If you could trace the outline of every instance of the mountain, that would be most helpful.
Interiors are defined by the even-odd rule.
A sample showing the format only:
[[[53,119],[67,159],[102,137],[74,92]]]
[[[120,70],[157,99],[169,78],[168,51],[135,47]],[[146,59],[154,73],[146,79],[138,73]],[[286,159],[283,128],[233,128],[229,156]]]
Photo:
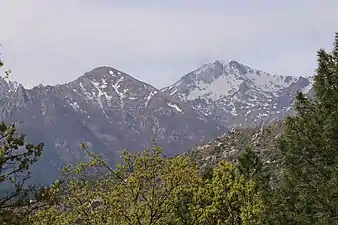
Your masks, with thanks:
[[[174,84],[161,90],[167,93],[179,100],[187,103],[197,110],[230,128],[235,126],[242,127],[259,126],[279,120],[293,113],[292,107],[295,95],[299,90],[307,94],[312,88],[313,82],[313,78],[284,76],[272,74],[251,68],[236,61],[215,61],[215,62],[207,64],[187,74]]]
[[[124,149],[131,151],[138,151],[151,146],[151,139],[155,134],[157,144],[163,147],[167,156],[183,152],[199,144],[203,141],[207,141],[229,130],[226,127],[195,110],[188,104],[184,103],[146,83],[140,81],[125,73],[110,67],[99,67],[87,73],[75,80],[67,84],[52,86],[38,86],[31,89],[26,89],[21,85],[0,79],[0,116],[3,121],[16,122],[19,131],[27,134],[28,139],[34,143],[45,142],[45,147],[43,156],[34,168],[35,178],[41,182],[49,182],[57,178],[58,174],[57,169],[62,165],[75,162],[84,157],[78,150],[81,142],[86,142],[91,151],[98,152],[108,159],[111,165],[115,165],[119,160],[119,150]]]

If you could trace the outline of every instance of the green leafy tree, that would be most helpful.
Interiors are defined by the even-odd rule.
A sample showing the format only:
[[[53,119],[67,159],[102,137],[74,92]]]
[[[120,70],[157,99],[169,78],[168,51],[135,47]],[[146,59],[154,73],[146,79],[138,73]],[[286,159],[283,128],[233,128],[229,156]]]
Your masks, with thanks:
[[[307,99],[302,93],[297,94],[295,106],[297,114],[292,117],[287,117],[285,125],[285,132],[279,143],[280,152],[283,157],[282,166],[282,176],[280,187],[275,190],[276,207],[275,210],[276,214],[272,215],[274,221],[282,221],[282,224],[336,224],[338,220],[338,120],[338,33],[336,37],[333,53],[328,53],[323,50],[318,50],[318,66],[315,77],[314,89],[315,91],[315,100]]]
[[[204,178],[195,164],[187,157],[162,158],[162,151],[159,147],[155,147],[150,151],[146,150],[138,153],[122,152],[123,163],[113,171],[100,156],[89,152],[89,161],[80,163],[74,166],[70,165],[65,167],[63,181],[49,190],[53,199],[48,206],[41,208],[31,216],[31,224],[121,224],[157,224],[187,225],[200,224],[260,224],[263,207],[263,203],[255,181],[240,174],[234,165],[222,162],[215,167],[210,178]],[[94,170],[98,171],[96,179],[89,179]]]
[[[64,168],[64,183],[57,187],[57,197],[53,204],[41,210],[31,217],[32,224],[119,224],[176,224],[175,211],[179,194],[183,190],[189,187],[199,179],[199,175],[197,167],[191,163],[187,158],[183,157],[168,159],[161,156],[161,148],[155,147],[150,151],[146,150],[138,153],[133,153],[123,152],[122,157],[124,162],[113,171],[100,156],[89,152],[90,160],[79,164],[75,166],[68,166]],[[93,172],[93,168],[100,171],[96,179],[89,180],[88,176]],[[98,205],[96,209],[93,205],[93,201]],[[104,170],[109,172],[102,173]],[[61,204],[63,209],[60,211]]]
[[[264,207],[261,194],[258,190],[256,182],[252,179],[248,179],[243,175],[239,174],[237,168],[232,164],[221,161],[214,169],[213,174],[211,179],[206,181],[205,185],[199,188],[199,189],[195,194],[195,203],[191,208],[191,214],[195,214],[198,219],[198,222],[193,224],[239,224],[261,224],[261,217]]]

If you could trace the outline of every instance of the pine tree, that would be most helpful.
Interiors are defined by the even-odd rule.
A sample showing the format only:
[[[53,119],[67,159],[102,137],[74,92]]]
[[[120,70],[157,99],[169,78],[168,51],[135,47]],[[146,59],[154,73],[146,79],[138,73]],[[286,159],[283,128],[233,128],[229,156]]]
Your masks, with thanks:
[[[279,149],[283,158],[282,163],[282,176],[280,187],[276,190],[276,214],[275,221],[279,220],[283,224],[337,224],[338,218],[338,182],[337,178],[338,174],[338,33],[336,33],[336,38],[332,54],[326,52],[322,49],[318,51],[318,66],[316,71],[314,87],[315,93],[315,100],[307,99],[303,93],[298,93],[295,105],[297,115],[286,119],[284,134],[279,143]]]
[[[240,173],[244,175],[245,177],[249,179],[252,178],[256,178],[256,179],[262,176],[262,173],[263,165],[258,156],[258,155],[249,148],[247,148],[238,156],[237,165],[237,167]]]

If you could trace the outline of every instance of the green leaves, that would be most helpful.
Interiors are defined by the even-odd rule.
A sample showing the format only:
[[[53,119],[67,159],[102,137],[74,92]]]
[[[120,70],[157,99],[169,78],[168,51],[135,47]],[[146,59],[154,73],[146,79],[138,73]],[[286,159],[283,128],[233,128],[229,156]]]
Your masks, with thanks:
[[[64,211],[56,211],[57,206],[53,204],[31,216],[31,224],[48,224],[48,221],[52,221],[56,224],[73,224],[77,222],[92,224],[203,224],[258,224],[263,205],[254,181],[246,178],[238,173],[234,165],[222,162],[213,170],[211,179],[203,179],[197,166],[188,158],[184,157],[166,158],[162,157],[162,149],[156,145],[153,149],[136,153],[122,152],[121,157],[124,161],[114,170],[109,168],[107,173],[96,173],[95,179],[88,179],[89,171],[97,171],[108,166],[101,157],[90,153],[88,162],[83,162],[73,166],[64,167],[64,178],[61,185],[50,188],[59,190],[54,193],[56,201],[64,206]]]
[[[197,210],[203,213],[198,224],[259,224],[260,219],[263,211],[263,203],[259,192],[257,192],[256,184],[252,179],[247,179],[242,175],[237,172],[237,168],[233,165],[225,162],[220,162],[214,169],[212,179],[206,182],[202,192],[204,204],[197,204],[200,205],[204,205],[202,210]]]

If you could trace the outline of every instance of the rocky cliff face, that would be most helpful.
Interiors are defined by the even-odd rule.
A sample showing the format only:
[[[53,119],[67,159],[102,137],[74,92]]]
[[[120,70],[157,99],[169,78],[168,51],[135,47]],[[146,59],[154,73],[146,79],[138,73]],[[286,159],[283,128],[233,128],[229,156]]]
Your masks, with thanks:
[[[203,144],[183,154],[191,158],[200,167],[202,172],[215,165],[222,160],[236,163],[238,156],[248,148],[255,152],[259,157],[264,166],[265,172],[269,172],[271,185],[279,179],[280,173],[281,160],[282,158],[278,149],[278,139],[283,135],[284,127],[283,121],[279,121],[259,128],[234,128],[229,132],[218,137],[213,140]]]

